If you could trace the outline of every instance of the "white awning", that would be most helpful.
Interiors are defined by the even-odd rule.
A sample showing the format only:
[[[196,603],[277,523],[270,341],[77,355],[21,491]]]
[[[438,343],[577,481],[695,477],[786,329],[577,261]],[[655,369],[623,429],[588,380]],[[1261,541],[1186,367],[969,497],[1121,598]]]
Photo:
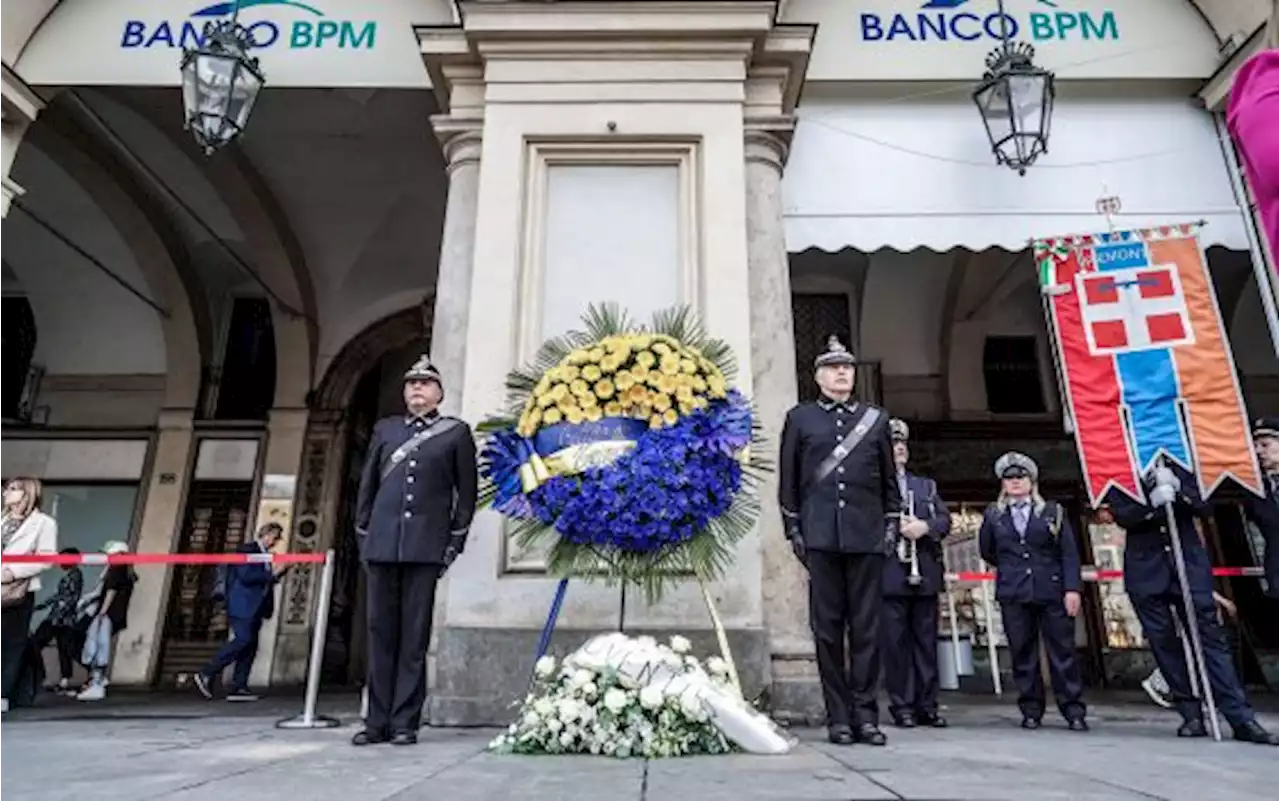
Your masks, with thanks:
[[[878,99],[821,99],[804,103],[783,186],[787,250],[855,248],[868,253],[885,247],[905,252],[922,247],[941,252],[958,247],[979,251],[994,247],[1019,252],[1035,237],[1107,231],[1107,221],[1094,208],[1101,196],[1119,196],[1123,211],[1113,219],[1116,228],[1150,227],[1203,220],[1202,244],[1248,250],[1248,235],[1211,116],[1180,93],[1150,85],[1138,95],[1075,98],[1059,96],[1048,151],[1024,176],[996,164],[976,109],[965,91],[901,101]]]

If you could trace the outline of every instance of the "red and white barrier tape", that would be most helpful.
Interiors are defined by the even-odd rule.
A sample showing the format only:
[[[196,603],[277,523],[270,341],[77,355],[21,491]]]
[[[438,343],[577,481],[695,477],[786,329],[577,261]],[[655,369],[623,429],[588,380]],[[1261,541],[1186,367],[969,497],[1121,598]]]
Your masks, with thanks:
[[[0,554],[0,564],[47,564],[59,566],[142,565],[168,564],[175,565],[262,564],[322,564],[326,558],[324,553],[291,553],[287,554],[255,553],[170,554],[154,553],[123,553],[117,554],[88,553],[84,554]]]
[[[1213,569],[1213,576],[1218,577],[1260,577],[1264,575],[1264,569],[1260,567],[1223,567]],[[955,573],[949,573],[945,575],[946,580],[954,582],[973,582],[994,581],[996,573],[992,572],[963,571]],[[1123,579],[1123,570],[1100,570],[1093,568],[1084,568],[1081,572],[1082,581],[1098,581]]]

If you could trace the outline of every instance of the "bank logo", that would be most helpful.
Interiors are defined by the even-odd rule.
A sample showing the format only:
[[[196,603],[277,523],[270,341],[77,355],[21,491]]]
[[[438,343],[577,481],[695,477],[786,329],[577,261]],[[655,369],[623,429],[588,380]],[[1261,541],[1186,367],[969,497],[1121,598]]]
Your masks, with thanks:
[[[331,19],[318,7],[294,0],[231,0],[206,5],[190,13],[186,19],[172,20],[126,20],[121,35],[120,46],[124,49],[148,49],[159,47],[178,49],[197,47],[203,43],[205,25],[217,19],[228,17],[239,8],[241,22],[249,31],[254,49],[314,49],[373,50],[377,36],[377,21]],[[300,19],[287,19],[300,14],[305,16]]]
[[[865,42],[930,42],[991,40],[999,42],[1005,32],[1011,38],[1022,36],[1036,42],[1075,42],[1116,41],[1121,36],[1114,10],[1107,9],[1099,11],[1083,11],[1063,10],[1057,0],[1025,0],[1032,10],[980,13],[967,10],[972,0],[925,0],[918,12],[888,14],[860,13],[860,39]]]

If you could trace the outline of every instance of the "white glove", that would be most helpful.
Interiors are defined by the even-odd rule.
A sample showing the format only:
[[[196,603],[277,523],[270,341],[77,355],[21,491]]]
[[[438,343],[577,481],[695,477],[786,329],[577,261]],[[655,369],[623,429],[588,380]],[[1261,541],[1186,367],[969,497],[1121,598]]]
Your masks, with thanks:
[[[1151,490],[1149,494],[1150,505],[1154,507],[1160,507],[1173,502],[1176,496],[1176,490],[1174,486],[1161,483]]]
[[[1170,487],[1174,490],[1180,489],[1180,481],[1175,473],[1169,467],[1157,467],[1154,474],[1156,484]]]

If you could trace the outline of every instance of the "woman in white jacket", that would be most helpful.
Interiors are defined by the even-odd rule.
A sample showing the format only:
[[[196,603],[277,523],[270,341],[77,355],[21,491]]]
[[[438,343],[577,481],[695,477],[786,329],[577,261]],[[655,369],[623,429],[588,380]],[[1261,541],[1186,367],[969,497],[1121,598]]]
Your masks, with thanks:
[[[49,567],[49,563],[31,564],[4,563],[0,568],[0,581],[3,585],[3,607],[0,611],[0,660],[2,667],[3,708],[7,710],[11,694],[20,675],[25,656],[36,591],[40,590],[40,574]],[[42,488],[38,478],[15,478],[5,484],[3,494],[3,513],[0,519],[0,532],[4,555],[57,554],[57,529],[55,520],[39,510]]]

